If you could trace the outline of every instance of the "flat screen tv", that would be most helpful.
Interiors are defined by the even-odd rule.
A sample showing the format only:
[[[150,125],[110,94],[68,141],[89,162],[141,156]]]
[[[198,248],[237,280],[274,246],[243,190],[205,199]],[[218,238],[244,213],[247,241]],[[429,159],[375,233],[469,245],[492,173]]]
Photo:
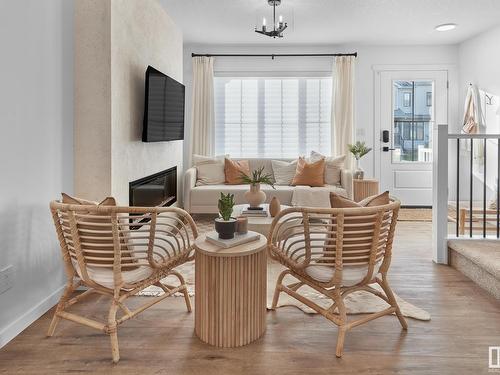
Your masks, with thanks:
[[[142,142],[152,142],[182,140],[184,137],[184,116],[185,86],[150,66],[147,67],[145,79],[145,106],[142,137]]]

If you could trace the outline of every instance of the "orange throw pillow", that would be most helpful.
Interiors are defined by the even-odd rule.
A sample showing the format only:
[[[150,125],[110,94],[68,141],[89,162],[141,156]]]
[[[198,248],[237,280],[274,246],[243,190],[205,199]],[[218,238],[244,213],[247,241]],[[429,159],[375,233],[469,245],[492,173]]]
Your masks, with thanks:
[[[225,184],[242,184],[241,174],[250,175],[250,171],[249,164],[248,160],[244,160],[236,161],[225,158],[224,168],[225,176]]]
[[[332,192],[330,194],[330,202],[332,208],[342,208],[365,207],[371,207],[389,204],[390,202],[389,192],[387,191],[380,194],[368,197],[359,202],[356,202],[348,198],[344,197]]]
[[[296,171],[295,175],[292,181],[291,185],[295,186],[298,185],[304,185],[314,187],[319,187],[324,186],[324,180],[325,162],[324,158],[312,163],[307,163],[303,157],[300,157],[297,164]]]

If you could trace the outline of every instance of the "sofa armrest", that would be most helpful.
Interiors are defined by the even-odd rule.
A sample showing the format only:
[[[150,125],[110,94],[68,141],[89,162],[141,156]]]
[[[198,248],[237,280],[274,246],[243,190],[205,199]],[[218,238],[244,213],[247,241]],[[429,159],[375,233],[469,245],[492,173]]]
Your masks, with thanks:
[[[353,199],[353,175],[351,170],[343,169],[341,171],[341,184],[342,188],[346,190],[348,197],[348,198]]]
[[[195,167],[190,167],[192,168],[187,169],[184,175],[183,198],[184,205],[184,209],[188,212],[192,211],[191,210],[191,203],[190,201],[191,191],[196,185],[197,171]]]

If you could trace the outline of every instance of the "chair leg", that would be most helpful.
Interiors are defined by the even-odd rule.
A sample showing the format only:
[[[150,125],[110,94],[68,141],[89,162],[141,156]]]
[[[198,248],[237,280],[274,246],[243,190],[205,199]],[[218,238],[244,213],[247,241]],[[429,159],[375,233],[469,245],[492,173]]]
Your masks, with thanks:
[[[192,307],[191,302],[186,283],[184,278],[179,272],[175,271],[171,271],[170,273],[178,278],[181,285],[185,287],[184,288],[182,291],[185,300],[187,311],[190,312],[192,311]]]
[[[108,321],[107,332],[110,336],[111,344],[112,357],[113,363],[118,363],[119,359],[120,359],[117,332],[117,327],[116,316],[117,310],[119,306],[117,302],[113,298],[110,308],[108,317]]]
[[[336,357],[342,357],[345,337],[347,330],[346,324],[347,322],[347,312],[343,300],[343,298],[339,291],[334,291],[333,298],[334,302],[337,307],[339,316],[341,320],[341,323],[338,327],[338,334],[336,350]]]
[[[345,336],[347,330],[346,330],[345,326],[339,326],[338,330],[338,334],[336,350],[336,356],[337,358],[341,358],[342,357],[344,344]]]
[[[387,278],[385,274],[382,275],[382,280],[381,280],[377,278],[377,281],[384,291],[392,307],[396,308],[395,312],[398,319],[403,329],[406,330],[408,329],[408,325],[403,315],[392,291],[387,280]]]
[[[66,303],[69,299],[74,290],[73,282],[71,281],[69,282],[68,282],[62,295],[59,301],[50,324],[49,329],[48,327],[47,337],[52,337],[56,328],[58,324],[61,319],[58,315],[58,313],[64,310],[64,307]]]
[[[279,276],[277,280],[271,308],[273,310],[275,310],[277,306],[280,294],[282,290],[281,289],[283,279],[289,272],[288,270],[284,270]]]

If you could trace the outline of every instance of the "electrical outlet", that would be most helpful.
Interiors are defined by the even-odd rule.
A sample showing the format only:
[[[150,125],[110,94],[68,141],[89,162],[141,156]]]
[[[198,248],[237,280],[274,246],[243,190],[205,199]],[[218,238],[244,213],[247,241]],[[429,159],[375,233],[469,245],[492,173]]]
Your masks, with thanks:
[[[13,284],[13,267],[14,266],[10,265],[5,268],[1,270],[0,271],[0,294],[1,294],[12,288]]]

